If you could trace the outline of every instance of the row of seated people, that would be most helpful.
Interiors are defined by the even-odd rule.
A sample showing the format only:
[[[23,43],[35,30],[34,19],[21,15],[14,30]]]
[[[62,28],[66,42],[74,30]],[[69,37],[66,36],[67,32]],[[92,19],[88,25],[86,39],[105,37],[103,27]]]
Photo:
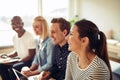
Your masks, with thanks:
[[[12,65],[12,69],[13,68],[19,71],[24,75],[28,77],[36,75],[38,75],[38,80],[47,80],[51,79],[56,80],[80,80],[78,79],[85,80],[94,80],[92,79],[101,80],[112,80],[111,68],[110,65],[108,57],[107,49],[106,44],[106,38],[103,32],[99,30],[97,26],[92,22],[88,20],[83,19],[76,22],[74,24],[71,29],[70,22],[66,20],[63,18],[53,18],[51,21],[52,25],[51,23],[50,30],[47,23],[47,22],[44,17],[40,16],[35,17],[33,24],[33,29],[36,35],[40,37],[34,38],[28,31],[23,28],[24,24],[20,16],[14,16],[12,20],[11,21],[12,28],[17,32],[17,35],[13,37],[14,47],[17,50],[13,53],[7,55],[10,57],[14,57],[16,56],[20,57],[20,58],[19,62]],[[10,71],[12,74],[11,66],[0,64],[0,73],[2,77],[3,80],[7,80],[11,79],[12,80],[16,80],[16,78],[13,74],[11,78]],[[27,66],[27,70],[25,67],[23,66]]]

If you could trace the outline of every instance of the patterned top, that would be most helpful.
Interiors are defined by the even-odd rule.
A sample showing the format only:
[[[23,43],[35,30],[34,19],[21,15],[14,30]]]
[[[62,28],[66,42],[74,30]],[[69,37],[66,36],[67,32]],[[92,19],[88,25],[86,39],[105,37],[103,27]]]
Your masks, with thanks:
[[[53,66],[52,67],[49,71],[52,73],[51,76],[52,77],[56,79],[57,80],[63,80],[65,77],[66,66],[67,58],[70,52],[68,49],[68,44],[66,43],[65,45],[61,47],[58,45],[55,46],[53,52],[53,58],[52,62]]]
[[[110,73],[108,68],[104,61],[97,56],[95,56],[95,57],[89,65],[84,69],[80,69],[78,66],[78,59],[76,55],[74,54],[76,53],[71,52],[69,56],[68,57],[67,66],[65,80],[110,80]]]

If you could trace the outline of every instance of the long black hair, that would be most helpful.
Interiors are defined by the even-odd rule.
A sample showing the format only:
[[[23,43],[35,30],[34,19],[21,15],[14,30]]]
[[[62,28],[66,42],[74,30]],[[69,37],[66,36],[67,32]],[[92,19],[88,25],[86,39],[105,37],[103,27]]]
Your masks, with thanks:
[[[88,37],[89,39],[89,48],[92,52],[94,49],[95,54],[101,58],[107,65],[110,71],[110,75],[111,79],[109,80],[112,80],[112,75],[111,68],[108,55],[107,46],[106,38],[105,34],[101,31],[99,31],[98,27],[92,22],[88,20],[83,19],[83,20],[78,21],[73,25],[76,25],[78,28],[78,32],[80,37]]]

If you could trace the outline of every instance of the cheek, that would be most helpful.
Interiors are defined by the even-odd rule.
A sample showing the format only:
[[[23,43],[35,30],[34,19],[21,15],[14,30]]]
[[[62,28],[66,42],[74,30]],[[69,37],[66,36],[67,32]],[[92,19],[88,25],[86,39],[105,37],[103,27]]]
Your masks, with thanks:
[[[59,34],[55,33],[53,35],[54,38],[58,38],[59,36]]]
[[[38,31],[42,31],[42,27],[37,28],[40,30]]]
[[[78,39],[77,39],[73,37],[72,37],[68,39],[68,43],[70,44],[70,49],[72,49],[72,50],[76,48],[77,48],[78,44],[80,47],[79,43]]]
[[[35,27],[34,29],[34,33],[37,35],[39,35],[38,31]]]

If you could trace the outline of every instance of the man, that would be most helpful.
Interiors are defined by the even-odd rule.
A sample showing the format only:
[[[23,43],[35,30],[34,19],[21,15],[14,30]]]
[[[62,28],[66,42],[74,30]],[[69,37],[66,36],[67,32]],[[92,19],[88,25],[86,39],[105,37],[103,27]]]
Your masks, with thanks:
[[[53,78],[57,80],[63,80],[65,77],[66,65],[67,57],[70,52],[68,49],[68,44],[66,38],[66,37],[68,34],[70,30],[70,23],[63,18],[53,18],[51,22],[52,23],[50,29],[51,29],[50,34],[51,32],[51,37],[53,41],[53,42],[55,45],[53,52],[53,55],[52,60],[53,58],[52,62],[52,66],[53,64],[52,68],[47,71],[43,71],[40,75],[39,80],[50,78]]]
[[[21,18],[21,17],[18,16],[14,16],[11,21],[11,23],[13,30],[17,33],[13,38],[13,42],[15,50],[16,51],[14,51],[6,56],[13,57],[19,57],[20,59],[18,62],[18,63],[13,64],[13,68],[17,69],[19,72],[23,66],[30,66],[35,54],[36,40],[32,33],[31,33],[27,31],[23,28],[24,24]],[[8,70],[9,67],[6,65],[2,65],[1,63],[0,68],[0,73],[3,79],[4,80],[8,80],[9,78],[9,76],[5,77],[5,73],[7,75],[6,73],[8,73],[8,75],[9,75],[9,72],[4,71],[7,70]]]
[[[14,16],[12,20],[11,19],[11,23],[13,30],[18,34],[14,36],[13,39],[13,40],[15,51],[13,54],[9,54],[10,57],[15,57],[16,56],[20,57],[21,60],[20,61],[21,63],[14,64],[13,67],[17,69],[19,72],[23,66],[30,66],[35,54],[36,42],[36,40],[32,33],[31,33],[27,31],[23,28],[24,24],[22,20],[19,16]]]

